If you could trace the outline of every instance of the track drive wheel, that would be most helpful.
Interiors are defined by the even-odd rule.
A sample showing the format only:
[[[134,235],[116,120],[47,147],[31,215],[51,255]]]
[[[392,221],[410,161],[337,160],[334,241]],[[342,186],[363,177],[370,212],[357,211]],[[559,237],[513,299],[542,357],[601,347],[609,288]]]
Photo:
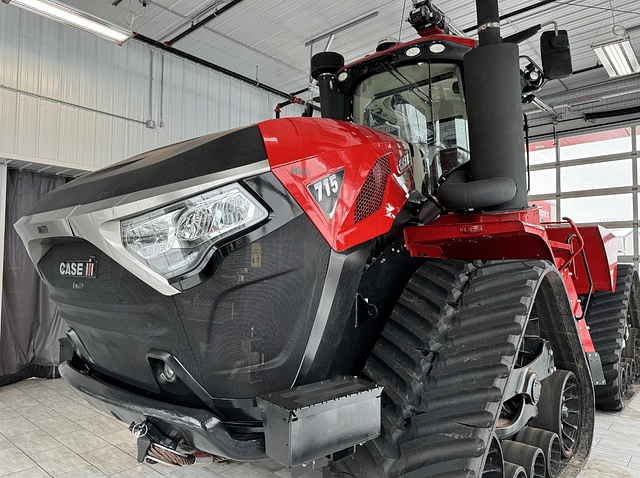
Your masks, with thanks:
[[[579,390],[582,395],[580,415],[584,419],[576,437],[572,457],[563,460],[557,477],[574,477],[586,461],[591,444],[593,429],[593,393],[588,369],[562,280],[556,268],[544,261],[499,261],[487,263],[437,260],[428,260],[415,272],[394,309],[363,370],[365,376],[383,387],[382,431],[379,437],[358,447],[353,455],[324,468],[324,478],[380,478],[469,477],[502,478],[505,468],[500,444],[495,433],[510,375],[516,363],[525,333],[530,334],[529,317],[535,316],[537,334],[552,346],[557,366],[571,370],[578,379]]]
[[[602,291],[594,293],[586,316],[595,349],[601,357],[606,384],[595,386],[596,402],[597,407],[602,409],[618,411],[622,409],[624,405],[622,399],[627,385],[632,383],[638,378],[634,369],[632,378],[627,373],[631,367],[627,367],[624,358],[633,359],[636,364],[640,358],[639,329],[640,331],[640,283],[637,273],[632,264],[618,264],[615,293]]]

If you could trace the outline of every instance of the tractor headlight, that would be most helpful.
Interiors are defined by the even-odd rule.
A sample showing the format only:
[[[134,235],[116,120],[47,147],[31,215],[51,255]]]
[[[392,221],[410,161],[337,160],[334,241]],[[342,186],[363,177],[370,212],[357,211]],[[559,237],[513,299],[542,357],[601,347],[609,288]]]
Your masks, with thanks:
[[[209,252],[224,240],[265,220],[268,216],[267,210],[239,184],[235,183],[199,195],[150,213],[126,220],[121,222],[122,241],[126,250],[153,270],[168,279],[195,269]]]

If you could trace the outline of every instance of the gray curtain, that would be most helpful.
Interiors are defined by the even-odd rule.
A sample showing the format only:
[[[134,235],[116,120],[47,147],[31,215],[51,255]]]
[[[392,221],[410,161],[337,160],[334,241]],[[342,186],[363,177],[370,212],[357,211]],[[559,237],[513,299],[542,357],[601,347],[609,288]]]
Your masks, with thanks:
[[[59,352],[58,338],[64,337],[66,325],[60,317],[54,304],[50,303],[48,290],[40,278],[13,226],[19,218],[29,213],[34,204],[46,193],[66,182],[64,178],[14,170],[9,170],[7,181],[7,200],[4,261],[3,267],[4,273],[2,301],[2,313],[0,323],[0,386],[26,379],[31,377],[52,378],[58,376]]]

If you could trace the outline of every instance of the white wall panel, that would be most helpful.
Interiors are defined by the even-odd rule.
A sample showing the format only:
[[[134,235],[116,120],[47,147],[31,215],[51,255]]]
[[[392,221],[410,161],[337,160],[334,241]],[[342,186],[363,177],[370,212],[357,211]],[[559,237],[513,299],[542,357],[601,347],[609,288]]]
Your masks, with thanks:
[[[9,90],[0,90],[0,150],[15,152],[16,136],[18,125],[17,119],[18,113],[18,94]]]
[[[40,110],[38,130],[39,131],[38,140],[38,148],[37,157],[48,160],[57,160],[60,142],[60,137],[58,132],[59,128],[53,125],[60,125],[61,117],[61,108],[60,104],[50,101],[42,101],[40,104]]]
[[[18,107],[17,148],[17,154],[32,157],[37,157],[38,126],[39,120],[39,100],[33,96],[27,95],[20,95]]]
[[[274,106],[285,99],[170,54],[156,50],[133,40],[121,47],[92,35],[3,4],[0,10],[0,158],[16,159],[88,170],[96,169],[145,151],[201,135],[254,123],[275,117]],[[300,107],[286,107],[281,116],[299,116]],[[146,128],[148,119],[156,123],[156,128]]]

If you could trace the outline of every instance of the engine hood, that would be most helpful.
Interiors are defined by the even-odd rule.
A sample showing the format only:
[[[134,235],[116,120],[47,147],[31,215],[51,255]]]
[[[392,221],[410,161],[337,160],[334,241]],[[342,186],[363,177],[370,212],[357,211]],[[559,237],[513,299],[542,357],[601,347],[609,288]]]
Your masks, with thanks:
[[[94,172],[73,181],[51,192],[38,202],[29,214],[35,214],[87,204],[209,175],[250,165],[267,159],[267,155],[259,128],[255,125],[207,135],[147,152],[117,163],[111,166]]]

